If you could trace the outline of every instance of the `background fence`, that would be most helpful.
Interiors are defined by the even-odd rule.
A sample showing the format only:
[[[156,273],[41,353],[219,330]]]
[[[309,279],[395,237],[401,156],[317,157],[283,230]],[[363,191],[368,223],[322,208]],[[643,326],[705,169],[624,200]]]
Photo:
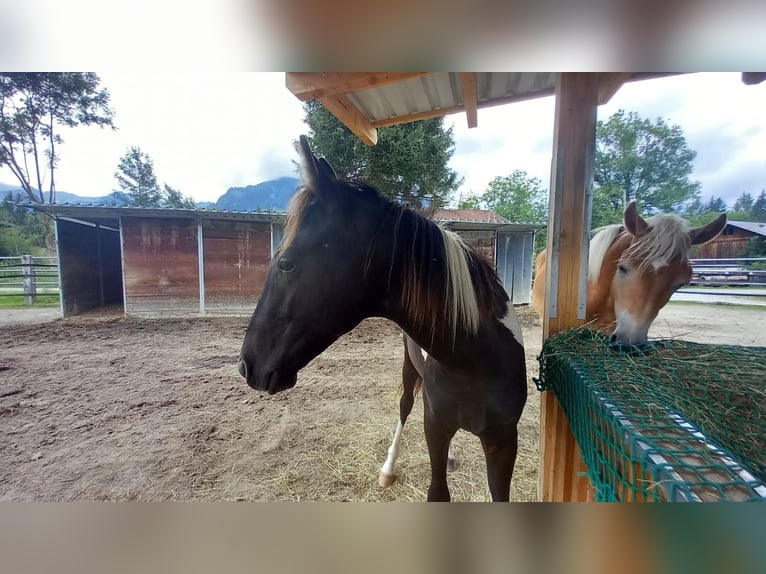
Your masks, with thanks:
[[[52,256],[41,256],[24,255],[13,257],[0,257],[0,297],[4,298],[6,302],[8,298],[23,298],[23,303],[29,305],[40,303],[55,303],[60,294],[60,287],[57,258]],[[5,301],[0,300],[0,305]]]
[[[689,284],[677,292],[685,294],[715,295],[726,298],[745,297],[766,297],[766,257],[756,258],[692,259],[693,277]],[[53,256],[41,256],[24,255],[13,257],[0,257],[0,297],[6,298],[15,297],[23,300],[23,304],[32,305],[38,303],[56,303],[55,299],[60,296],[60,287],[57,258]]]

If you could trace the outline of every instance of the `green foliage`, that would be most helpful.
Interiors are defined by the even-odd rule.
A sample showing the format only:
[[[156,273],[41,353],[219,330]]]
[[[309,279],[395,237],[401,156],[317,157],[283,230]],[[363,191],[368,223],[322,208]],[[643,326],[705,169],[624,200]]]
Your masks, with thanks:
[[[130,205],[144,207],[157,207],[161,206],[162,193],[154,172],[153,160],[138,147],[132,145],[118,163],[118,170],[114,174],[119,186],[119,191],[127,196]]]
[[[762,190],[758,197],[754,202],[752,207],[750,211],[751,219],[754,221],[759,221],[766,222],[766,190]]]
[[[109,92],[105,89],[99,89],[100,78],[94,73],[73,73],[0,73],[0,164],[8,167],[18,180],[31,202],[45,203],[46,199],[43,189],[43,182],[48,178],[48,202],[55,203],[55,168],[59,158],[57,147],[64,142],[58,131],[62,126],[73,127],[84,125],[113,126],[113,112],[109,107]]]
[[[508,176],[497,176],[489,184],[488,188],[481,197],[480,206],[491,210],[512,222],[521,223],[539,223],[547,221],[547,210],[548,192],[542,187],[542,183],[539,179],[529,176],[524,170],[515,170]]]
[[[194,209],[196,206],[194,201],[189,197],[184,197],[180,191],[164,183],[163,187],[164,197],[163,206],[168,207],[179,208]]]
[[[464,198],[460,197],[458,204],[458,209],[482,209],[482,197],[475,195],[469,195]]]
[[[25,200],[25,196],[8,194],[0,204],[0,256],[39,255],[47,254],[46,243],[46,236],[49,231],[43,218],[48,216],[36,213],[29,209],[20,207],[17,203]]]
[[[733,207],[733,211],[737,212],[741,212],[748,213],[752,210],[754,204],[754,200],[751,194],[747,191],[743,191],[743,193],[739,196],[735,202]]]
[[[599,121],[597,125],[594,182],[594,214],[605,223],[615,223],[621,220],[624,209],[630,201],[636,199],[640,212],[669,211],[677,210],[699,194],[699,183],[690,180],[696,153],[688,148],[680,126],[671,126],[660,118],[654,121],[644,119],[634,112],[626,113],[621,109],[605,122]]]
[[[166,184],[161,189],[154,171],[153,160],[137,146],[131,146],[126,153],[120,160],[118,168],[114,175],[120,187],[118,193],[122,195],[128,205],[140,207],[154,207],[195,208],[195,202],[190,198],[184,197],[180,191]]]
[[[547,210],[548,192],[544,189],[540,180],[529,176],[524,170],[515,170],[508,176],[497,176],[490,182],[486,191],[480,196],[468,196],[459,203],[460,209],[488,209],[514,223],[546,223],[548,216]],[[547,238],[544,230],[535,233],[535,255],[544,248]]]
[[[364,179],[388,197],[413,208],[429,207],[436,208],[444,206],[462,181],[447,165],[454,151],[454,140],[452,128],[444,130],[442,117],[378,129],[378,143],[374,146],[367,146],[316,100],[305,104],[306,121],[310,128],[309,142],[317,154],[326,158],[340,177]]]
[[[748,242],[748,246],[744,257],[766,257],[766,238],[759,236],[753,236]]]

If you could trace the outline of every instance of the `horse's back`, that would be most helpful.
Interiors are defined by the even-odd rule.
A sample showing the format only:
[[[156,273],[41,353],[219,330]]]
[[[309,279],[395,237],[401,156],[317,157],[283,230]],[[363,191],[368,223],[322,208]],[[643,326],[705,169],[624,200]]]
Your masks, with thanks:
[[[545,283],[546,263],[547,257],[546,250],[542,250],[536,258],[535,269],[535,275],[532,292],[531,303],[532,306],[538,314],[542,317],[544,312],[545,290]]]

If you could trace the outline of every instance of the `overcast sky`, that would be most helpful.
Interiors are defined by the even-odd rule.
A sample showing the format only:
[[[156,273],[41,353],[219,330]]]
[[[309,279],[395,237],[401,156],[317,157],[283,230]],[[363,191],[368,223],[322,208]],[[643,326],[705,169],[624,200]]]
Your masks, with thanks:
[[[284,73],[133,74],[98,72],[103,84],[110,92],[118,131],[79,127],[65,132],[57,174],[57,189],[85,196],[104,196],[115,189],[114,173],[119,160],[129,146],[138,146],[153,158],[157,177],[197,201],[214,201],[231,186],[243,186],[294,173],[292,161],[297,157],[291,143],[306,130],[301,103],[284,87]],[[701,73],[632,83],[624,86],[608,104],[598,109],[599,119],[605,119],[621,108],[652,119],[660,117],[683,128],[689,147],[698,152],[693,177],[702,183],[702,197],[721,196],[730,206],[744,189],[755,195],[766,186],[766,84],[745,86],[737,73]],[[455,126],[456,149],[450,165],[465,179],[461,193],[481,193],[492,178],[521,169],[549,184],[554,98],[550,97],[478,111],[478,128],[467,129],[464,113],[446,117],[446,122]],[[7,168],[1,168],[0,183],[17,184]]]

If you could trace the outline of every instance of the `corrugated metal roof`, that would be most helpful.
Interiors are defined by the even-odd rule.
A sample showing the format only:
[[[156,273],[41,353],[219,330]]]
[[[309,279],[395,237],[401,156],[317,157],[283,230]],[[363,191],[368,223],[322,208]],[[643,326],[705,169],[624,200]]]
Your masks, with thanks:
[[[440,110],[446,113],[454,113],[462,110],[463,103],[463,92],[458,72],[438,72],[347,94],[350,100],[375,127],[399,118]],[[493,72],[476,74],[476,89],[479,108],[529,98],[554,94],[556,73],[544,72]]]
[[[25,206],[57,216],[82,219],[93,218],[136,217],[165,218],[236,220],[241,221],[282,222],[285,217],[285,213],[235,211],[206,209],[188,209],[98,205],[76,204],[26,204]]]
[[[764,236],[766,236],[766,222],[735,221],[728,220],[726,224],[748,231]]]

